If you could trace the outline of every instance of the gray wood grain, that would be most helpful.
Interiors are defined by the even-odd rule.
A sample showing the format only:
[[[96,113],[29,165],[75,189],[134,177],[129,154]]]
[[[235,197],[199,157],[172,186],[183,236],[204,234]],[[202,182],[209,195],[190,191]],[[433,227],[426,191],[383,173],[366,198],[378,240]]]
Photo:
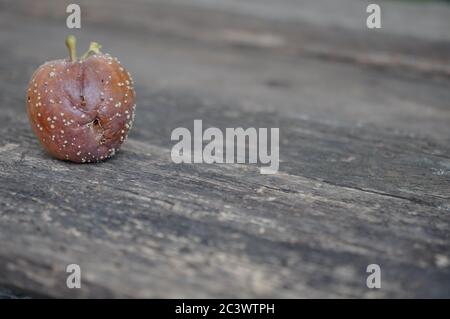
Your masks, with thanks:
[[[450,297],[450,145],[449,74],[445,66],[450,58],[450,47],[446,39],[412,40],[398,35],[380,34],[366,38],[363,31],[351,28],[330,33],[329,29],[303,20],[287,21],[190,4],[133,1],[125,7],[118,1],[81,2],[89,9],[80,39],[85,42],[96,39],[117,56],[135,77],[138,107],[134,128],[123,148],[114,159],[95,165],[77,165],[52,159],[42,150],[28,125],[24,102],[25,87],[32,72],[43,61],[64,56],[64,12],[48,2],[0,1],[0,135],[0,286],[32,296],[59,297],[294,297]],[[261,176],[257,165],[172,164],[170,133],[176,127],[192,128],[194,119],[202,119],[204,127],[280,127],[280,173]],[[373,290],[366,288],[366,267],[373,262],[382,267],[382,289]],[[82,289],[67,289],[65,267],[74,262],[82,267]],[[116,14],[119,7],[134,14]],[[410,63],[410,55],[424,63]]]

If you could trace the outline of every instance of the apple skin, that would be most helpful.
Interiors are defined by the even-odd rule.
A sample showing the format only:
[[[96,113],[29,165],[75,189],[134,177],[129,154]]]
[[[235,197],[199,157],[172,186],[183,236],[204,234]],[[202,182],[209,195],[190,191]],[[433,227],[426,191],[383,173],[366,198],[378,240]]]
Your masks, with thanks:
[[[72,62],[69,58],[47,62],[39,67],[32,76],[27,93],[27,111],[32,128],[43,146],[53,157],[78,163],[89,163],[102,161],[114,155],[127,137],[133,123],[135,107],[135,94],[132,77],[121,65],[117,58],[113,58],[108,54],[99,53],[90,56],[85,59]]]

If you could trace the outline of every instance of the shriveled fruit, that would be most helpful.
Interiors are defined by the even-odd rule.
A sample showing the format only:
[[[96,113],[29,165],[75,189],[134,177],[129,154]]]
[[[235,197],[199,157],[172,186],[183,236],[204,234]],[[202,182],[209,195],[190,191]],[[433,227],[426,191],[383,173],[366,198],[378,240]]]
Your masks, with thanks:
[[[51,61],[40,66],[34,73],[30,82],[27,94],[27,111],[33,129],[44,148],[53,156],[59,159],[80,163],[88,163],[101,161],[114,155],[126,138],[133,122],[135,107],[135,92],[131,75],[120,63],[118,59],[99,51],[101,47],[97,42],[92,42],[88,51],[81,58],[77,59],[76,52],[76,39],[72,35],[65,40],[70,52],[70,58]]]

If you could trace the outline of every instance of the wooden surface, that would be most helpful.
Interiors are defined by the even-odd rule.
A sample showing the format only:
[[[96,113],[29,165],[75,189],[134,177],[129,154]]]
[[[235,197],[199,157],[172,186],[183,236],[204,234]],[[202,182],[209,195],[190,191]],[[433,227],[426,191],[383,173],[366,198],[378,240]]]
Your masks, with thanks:
[[[54,160],[44,153],[29,127],[24,100],[26,85],[34,69],[45,61],[65,57],[65,4],[52,1],[0,1],[0,215],[0,292],[0,298],[10,296],[12,291],[40,297],[328,297],[450,297],[450,38],[450,7],[444,3],[416,4],[383,2],[387,21],[381,32],[364,29],[365,2],[347,0],[337,9],[332,1],[227,1],[105,1],[80,1],[83,11],[82,30],[75,33],[85,47],[91,39],[102,43],[105,50],[117,56],[135,77],[138,107],[134,129],[116,158],[97,165],[77,165]],[[280,127],[280,173],[269,176],[260,175],[257,165],[172,164],[170,133],[176,127],[192,128],[194,119],[202,119],[205,127]],[[376,262],[382,269],[382,289],[374,290],[366,288],[366,266]],[[82,289],[67,289],[65,267],[74,262],[82,267]],[[409,28],[402,24],[415,17],[414,24]]]

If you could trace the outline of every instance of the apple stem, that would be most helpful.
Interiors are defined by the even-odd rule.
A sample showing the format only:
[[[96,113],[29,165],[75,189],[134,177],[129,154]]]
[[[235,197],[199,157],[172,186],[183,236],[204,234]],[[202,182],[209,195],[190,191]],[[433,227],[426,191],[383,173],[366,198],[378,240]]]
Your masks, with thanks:
[[[68,35],[66,39],[66,45],[69,50],[70,56],[71,61],[74,62],[77,60],[76,43],[76,37],[72,35]]]
[[[102,47],[99,43],[95,42],[91,42],[88,50],[81,58],[81,59],[85,59],[89,57],[90,55],[97,54],[101,54],[101,52],[100,50]]]

